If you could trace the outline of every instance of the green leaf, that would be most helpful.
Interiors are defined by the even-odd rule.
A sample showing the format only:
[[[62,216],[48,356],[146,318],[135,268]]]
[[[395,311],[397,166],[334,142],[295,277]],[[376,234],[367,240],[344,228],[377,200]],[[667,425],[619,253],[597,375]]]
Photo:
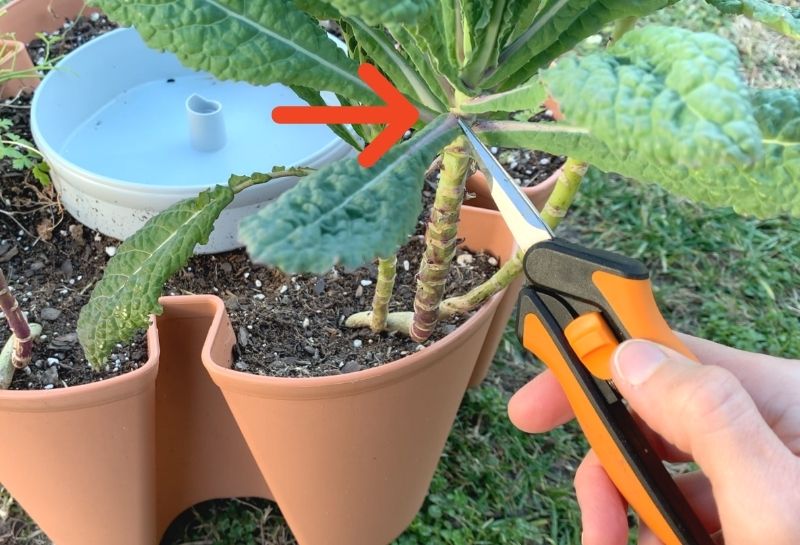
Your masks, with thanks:
[[[388,29],[393,38],[399,43],[415,67],[417,72],[424,80],[429,88],[439,90],[435,93],[442,98],[446,104],[452,104],[455,86],[448,75],[457,79],[457,73],[455,69],[447,60],[443,42],[436,40],[423,40],[420,28],[408,28],[392,24]],[[438,48],[435,53],[432,48]]]
[[[304,101],[313,106],[325,106],[327,104],[319,92],[307,87],[297,86],[291,86],[292,90]],[[362,150],[361,146],[346,126],[332,124],[327,126],[338,136],[356,150]]]
[[[347,21],[359,45],[382,71],[386,74],[389,80],[405,95],[439,114],[445,110],[443,98],[436,95],[414,68],[395,47],[394,41],[382,28],[374,28],[357,19],[348,19]],[[433,89],[439,89],[437,84]]]
[[[474,26],[468,26],[467,31],[473,42],[470,49],[466,51],[466,62],[460,75],[471,88],[476,88],[481,79],[485,69],[496,67],[500,53],[501,43],[501,32],[503,28],[503,19],[507,0],[493,0],[489,2],[482,0],[467,0],[467,5],[478,6],[480,17]]]
[[[234,192],[228,186],[217,186],[201,193],[198,197],[179,202],[151,219],[119,247],[117,253],[107,264],[103,278],[96,284],[89,302],[82,308],[77,325],[78,336],[89,363],[96,369],[100,368],[116,344],[131,339],[136,332],[147,327],[149,314],[160,314],[162,309],[158,302],[164,283],[171,275],[184,266],[193,253],[195,245],[206,243],[220,212],[233,200]]]
[[[391,255],[413,232],[421,208],[420,195],[425,170],[436,155],[457,133],[455,119],[443,114],[408,141],[395,147],[376,165],[369,169],[362,168],[355,159],[346,159],[330,165],[306,177],[293,189],[255,215],[244,219],[240,225],[240,238],[245,244],[253,260],[275,266],[288,273],[306,272],[320,274],[338,264],[350,269],[360,266],[377,257]]]
[[[705,0],[725,14],[736,15],[742,15],[759,22],[793,39],[800,40],[800,7],[792,7],[774,4],[765,0]]]
[[[45,162],[41,161],[32,166],[31,173],[38,182],[43,186],[48,186],[52,183],[50,175],[50,166]]]
[[[483,124],[479,131],[490,144],[499,146],[532,148],[589,162],[601,169],[646,182],[657,183],[675,194],[716,206],[730,206],[740,213],[764,217],[786,214],[800,217],[800,108],[800,90],[761,90],[753,92],[753,107],[761,135],[763,152],[758,160],[748,166],[730,164],[718,166],[710,156],[708,163],[698,168],[690,169],[680,165],[660,162],[638,148],[624,154],[615,146],[594,137],[584,128],[551,124],[501,122]]]
[[[461,0],[440,0],[440,10],[436,15],[441,24],[441,34],[439,38],[442,45],[442,50],[443,54],[447,55],[449,65],[457,70],[463,67],[465,61],[464,40],[464,20],[462,14],[462,4]]]
[[[580,58],[564,58],[554,68],[541,72],[541,79],[564,112],[569,124],[506,123],[483,123],[480,129],[493,146],[533,148],[591,163],[602,169],[661,185],[676,194],[717,206],[731,206],[741,213],[769,216],[786,213],[800,216],[800,94],[800,90],[749,91],[743,83],[736,48],[715,35],[665,27],[651,26],[630,32],[610,50]]]
[[[463,103],[460,108],[462,113],[475,115],[499,112],[514,112],[526,110],[533,110],[542,104],[546,97],[546,93],[542,84],[537,78],[528,83],[513,90],[497,94],[481,96]]]
[[[651,25],[628,33],[610,49],[580,58],[573,56],[562,59],[552,68],[541,73],[540,78],[570,124],[589,129],[593,136],[617,148],[622,155],[637,150],[660,164],[674,164],[695,168],[710,162],[740,164],[753,163],[763,152],[737,50],[728,40],[709,33],[696,33],[678,28]]]
[[[442,0],[442,9],[431,10],[426,16],[415,23],[403,25],[390,24],[386,27],[407,53],[417,68],[432,88],[431,77],[426,74],[431,72],[436,80],[445,80],[445,84],[440,84],[444,91],[446,96],[450,97],[454,88],[465,92],[469,91],[461,80],[459,74],[459,66],[456,55],[457,51],[449,40],[448,35],[453,32],[458,32],[458,29],[449,28],[452,23],[451,19],[453,5],[458,6],[461,2],[453,0]]]
[[[505,29],[502,35],[502,44],[504,47],[509,45],[528,29],[539,12],[543,4],[542,0],[509,0],[506,7],[503,25]]]
[[[234,0],[152,0],[147,3],[130,2],[126,0],[98,0],[98,4],[114,21],[134,26],[152,48],[172,51],[188,67],[209,72],[221,79],[237,80],[262,85],[278,82],[289,85],[330,91],[366,103],[376,103],[375,93],[357,76],[357,63],[336,47],[315,19],[298,9],[292,0],[252,0],[245,2]]]
[[[340,16],[339,12],[332,6],[328,3],[322,0],[293,0],[296,6],[318,20],[327,20],[338,19]]]
[[[370,25],[375,25],[389,23],[411,23],[416,21],[432,10],[436,0],[327,0],[345,16],[350,17],[357,17]]]
[[[607,24],[621,18],[632,16],[644,16],[676,2],[678,0],[639,0],[635,2],[628,0],[548,0],[543,2],[531,25],[500,53],[497,68],[487,72],[481,86],[485,88],[497,88],[508,90],[532,78],[538,70],[547,66],[555,59],[565,52],[570,50],[583,39],[597,33]]]

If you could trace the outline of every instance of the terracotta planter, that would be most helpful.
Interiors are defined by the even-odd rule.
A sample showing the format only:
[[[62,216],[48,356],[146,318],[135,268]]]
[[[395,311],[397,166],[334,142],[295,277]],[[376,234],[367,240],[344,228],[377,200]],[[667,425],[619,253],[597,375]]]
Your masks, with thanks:
[[[203,364],[221,390],[279,506],[301,545],[376,545],[389,543],[407,527],[421,506],[491,322],[503,296],[499,293],[452,334],[422,351],[380,367],[345,375],[305,379],[262,377],[231,370],[231,351],[236,339],[221,302],[203,352]],[[467,210],[462,233],[471,249],[490,249],[506,259],[514,247],[505,225],[486,226],[487,211]]]
[[[0,79],[6,72],[27,72],[33,70],[34,66],[28,54],[25,46],[22,42],[11,40],[0,40]],[[0,83],[0,99],[15,96],[21,92],[25,91],[29,92],[33,90],[39,81],[37,77],[19,77]]]
[[[148,331],[149,361],[138,370],[106,381],[63,389],[35,391],[0,391],[0,427],[3,431],[3,447],[0,451],[0,481],[54,542],[60,545],[140,545],[154,543],[157,531],[155,521],[155,384],[159,361],[159,345],[155,326]]]
[[[0,36],[8,39],[0,42],[0,54],[0,70],[11,69],[16,71],[30,69],[35,66],[27,52],[25,44],[36,38],[36,34],[42,32],[51,32],[62,27],[66,19],[74,20],[79,14],[88,14],[99,10],[85,7],[83,0],[13,0],[8,4],[0,8],[4,13],[0,17]],[[39,83],[39,77],[28,77],[11,80],[0,86],[0,99],[16,96],[20,91],[31,92]]]
[[[162,297],[160,301],[165,310],[157,319],[161,348],[161,362],[156,385],[156,433],[157,455],[156,474],[157,492],[157,525],[159,539],[177,515],[196,504],[211,499],[237,497],[258,497],[273,499],[264,479],[220,390],[212,381],[201,362],[201,354],[210,336],[209,332],[224,314],[224,305],[219,298],[209,295]],[[108,543],[117,543],[110,532]],[[138,545],[150,545],[144,541]]]
[[[492,199],[484,174],[478,171],[467,180],[467,191],[475,195],[475,197],[465,201],[465,205],[480,208],[492,210],[497,210],[497,209]],[[559,169],[546,179],[535,186],[531,187],[522,188],[523,191],[539,210],[543,207],[552,192],[561,170]]]
[[[496,352],[508,322],[515,308],[518,294],[523,284],[523,278],[521,274],[506,290],[496,312],[477,361],[474,371],[469,383],[470,388],[479,386],[487,376]],[[477,196],[473,199],[468,200],[465,209],[475,208],[483,211],[483,223],[488,226],[490,230],[498,231],[505,228],[505,224],[490,196],[490,192],[484,175],[480,172],[476,172],[467,182],[467,190]],[[560,172],[560,168],[548,178],[536,186],[522,189],[539,210],[544,206],[552,191]],[[509,240],[505,244],[515,245],[510,233],[505,229]]]
[[[74,20],[79,14],[88,14],[99,10],[86,7],[83,0],[13,0],[2,8],[6,13],[0,17],[0,34],[13,34],[15,40],[26,43],[34,39],[39,32],[52,32],[61,27],[67,19]]]

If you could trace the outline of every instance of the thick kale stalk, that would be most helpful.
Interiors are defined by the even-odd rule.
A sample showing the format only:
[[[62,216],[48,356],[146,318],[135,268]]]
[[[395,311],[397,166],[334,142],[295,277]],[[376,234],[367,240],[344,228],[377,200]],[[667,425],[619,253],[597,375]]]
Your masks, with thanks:
[[[542,219],[552,228],[558,225],[565,216],[575,197],[582,181],[589,167],[588,163],[568,158],[563,167],[561,173],[556,182],[553,192],[541,212]]]
[[[378,274],[375,292],[372,305],[372,311],[370,319],[370,327],[375,332],[383,331],[386,327],[388,311],[388,306],[391,299],[396,277],[397,256],[390,257],[392,258],[378,260]]]
[[[470,164],[470,156],[464,136],[458,138],[444,149],[441,174],[425,235],[426,245],[417,280],[417,289],[414,304],[414,316],[410,331],[411,338],[418,342],[423,342],[430,337],[439,320],[439,307],[443,297],[447,277],[457,244],[457,231],[460,212],[465,190],[465,184]]]
[[[28,365],[31,359],[34,336],[28,323],[16,299],[11,293],[5,275],[0,270],[0,305],[13,336],[13,351],[11,355],[11,361],[14,367],[20,369]]]

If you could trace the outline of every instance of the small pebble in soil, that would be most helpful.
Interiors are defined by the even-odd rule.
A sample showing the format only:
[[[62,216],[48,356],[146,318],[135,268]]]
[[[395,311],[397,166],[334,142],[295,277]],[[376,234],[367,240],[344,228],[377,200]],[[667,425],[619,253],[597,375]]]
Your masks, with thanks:
[[[310,326],[310,321],[308,317],[304,318],[302,325],[303,328],[306,329]]]
[[[59,378],[58,371],[57,367],[53,366],[54,367],[49,367],[43,371],[42,376],[42,382],[46,385],[54,385],[59,382]]]
[[[55,321],[60,317],[62,312],[58,309],[52,308],[53,307],[48,307],[41,310],[40,315],[40,319],[47,321]]]
[[[458,265],[463,267],[473,263],[474,257],[468,253],[464,253],[457,256],[456,260]]]
[[[373,281],[368,279],[364,279],[360,281],[361,286],[368,287],[366,286],[371,286],[373,282],[371,282]]]
[[[257,288],[261,288],[263,285],[261,281],[262,280],[256,279],[254,282],[255,287]]]
[[[489,257],[487,261],[491,266],[497,266],[498,264],[498,263],[497,259],[493,257]]]
[[[105,252],[109,257],[113,257],[115,256],[117,252],[117,248],[114,246],[108,246],[106,247],[105,248]]]
[[[361,348],[363,344],[362,340],[358,339],[355,339],[353,342],[353,346],[356,348]]]
[[[409,271],[410,269],[410,264],[408,260],[404,260],[403,263],[403,268],[405,271]]]
[[[362,366],[356,362],[350,361],[345,363],[341,370],[342,373],[349,373],[356,372],[362,370]]]

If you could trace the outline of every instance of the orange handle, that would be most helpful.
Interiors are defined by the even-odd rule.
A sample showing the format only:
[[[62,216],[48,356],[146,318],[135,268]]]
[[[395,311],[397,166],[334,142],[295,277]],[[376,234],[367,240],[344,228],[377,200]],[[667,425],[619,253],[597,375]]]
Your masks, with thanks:
[[[687,357],[697,361],[696,357],[684,346],[665,321],[657,305],[653,295],[651,282],[647,280],[628,279],[603,271],[597,271],[592,274],[592,280],[620,321],[631,338],[645,339],[661,344],[679,352]]]
[[[543,361],[555,375],[567,397],[586,438],[598,457],[613,483],[639,516],[665,545],[682,545],[681,541],[665,519],[620,449],[598,413],[591,404],[560,351],[541,321],[535,314],[527,314],[524,319],[523,345]]]

